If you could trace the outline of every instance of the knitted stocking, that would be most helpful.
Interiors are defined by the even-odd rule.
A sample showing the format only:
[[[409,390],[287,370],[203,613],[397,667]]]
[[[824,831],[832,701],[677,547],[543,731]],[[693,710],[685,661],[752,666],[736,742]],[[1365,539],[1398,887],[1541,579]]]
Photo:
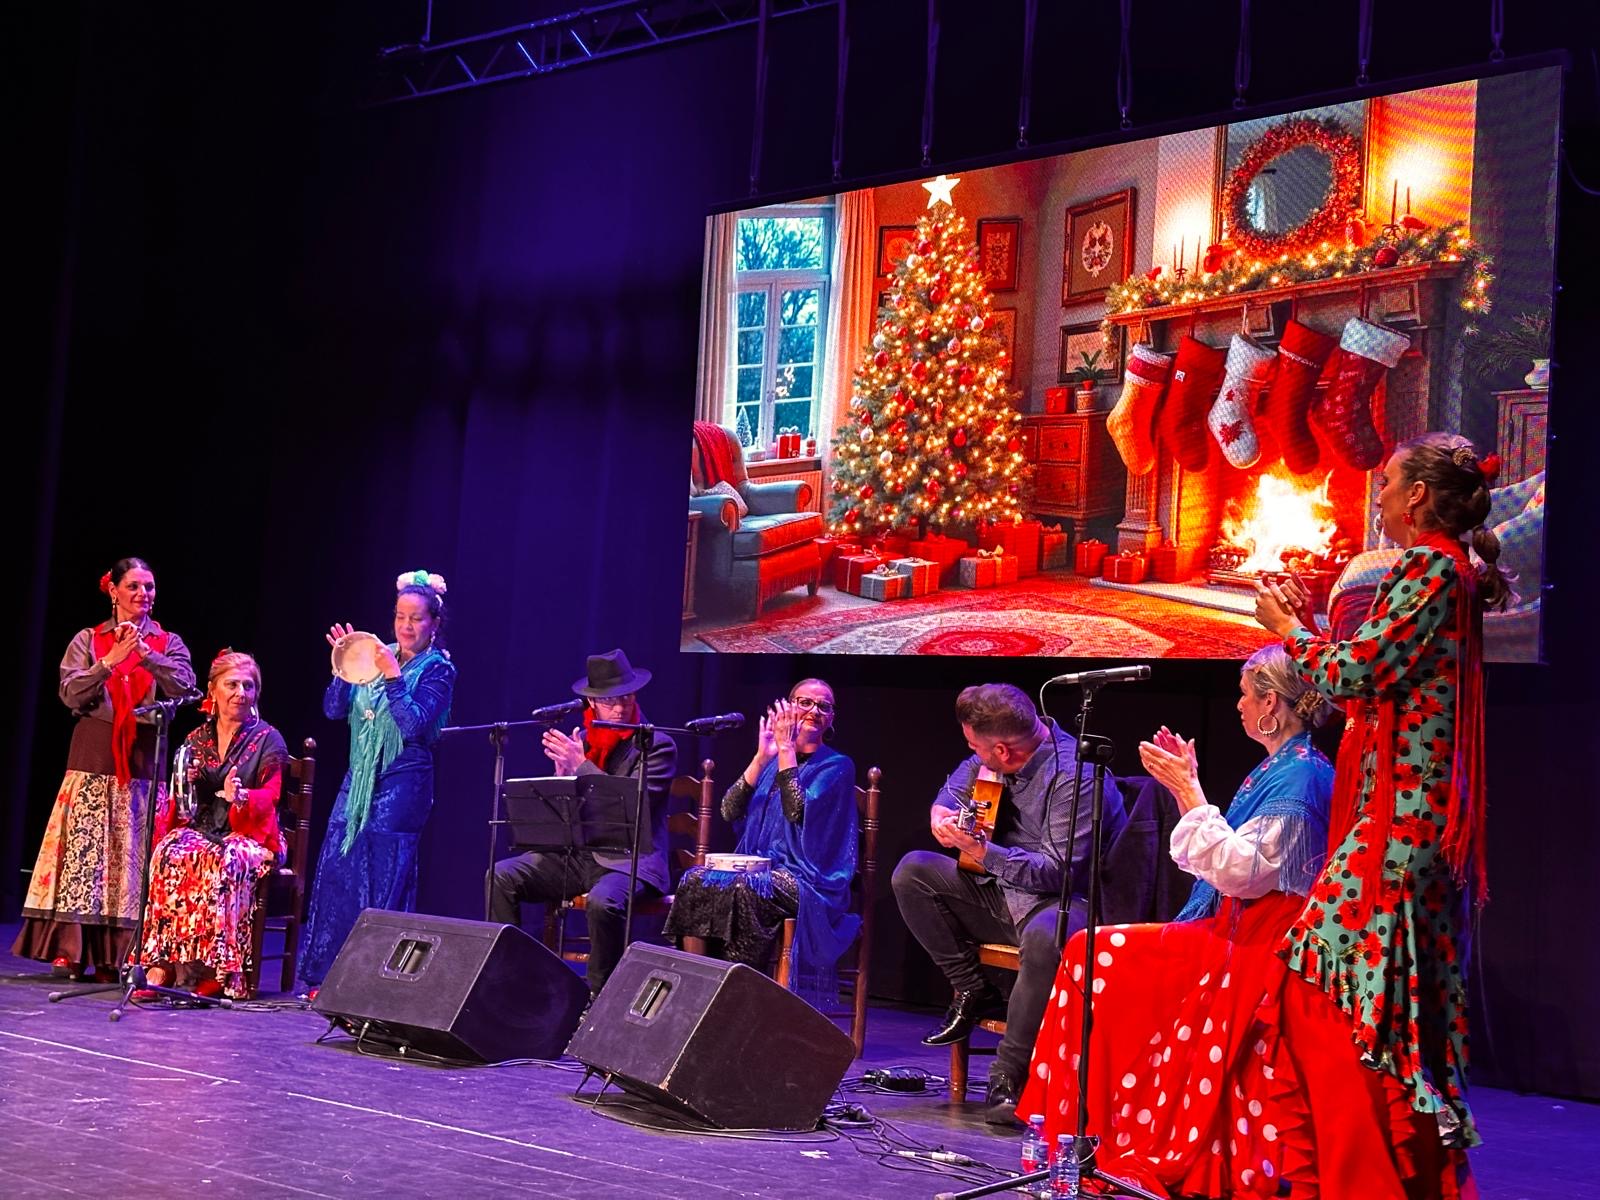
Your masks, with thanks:
[[[1156,350],[1148,344],[1137,343],[1128,355],[1123,393],[1107,418],[1107,428],[1118,451],[1132,476],[1143,475],[1155,466],[1155,416],[1171,372],[1173,356]]]
[[[1383,462],[1384,446],[1373,419],[1371,401],[1377,385],[1387,371],[1397,365],[1409,344],[1409,338],[1397,331],[1355,317],[1348,320],[1340,339],[1336,375],[1321,399],[1313,404],[1311,414],[1347,466],[1369,471]]]
[[[1230,342],[1221,389],[1207,416],[1207,426],[1230,465],[1242,470],[1255,464],[1260,459],[1260,447],[1254,424],[1253,413],[1262,388],[1276,357],[1276,352],[1265,347],[1243,333],[1235,333]]]
[[[1203,471],[1209,463],[1211,442],[1205,423],[1209,406],[1219,391],[1224,373],[1226,352],[1185,335],[1180,342],[1166,399],[1161,407],[1157,422],[1159,439],[1187,471]]]
[[[1308,418],[1316,383],[1338,344],[1335,339],[1291,319],[1287,323],[1278,349],[1279,357],[1276,373],[1265,397],[1265,421],[1289,469],[1297,474],[1309,473],[1317,464],[1319,452]]]

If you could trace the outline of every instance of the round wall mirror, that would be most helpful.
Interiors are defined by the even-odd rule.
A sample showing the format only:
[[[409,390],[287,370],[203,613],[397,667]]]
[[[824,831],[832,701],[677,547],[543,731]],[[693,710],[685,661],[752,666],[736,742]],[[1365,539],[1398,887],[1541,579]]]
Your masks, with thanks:
[[[1297,117],[1272,124],[1242,148],[1223,185],[1220,206],[1228,240],[1245,253],[1264,258],[1298,252],[1327,240],[1343,241],[1344,222],[1360,204],[1361,162],[1357,139],[1337,119]]]

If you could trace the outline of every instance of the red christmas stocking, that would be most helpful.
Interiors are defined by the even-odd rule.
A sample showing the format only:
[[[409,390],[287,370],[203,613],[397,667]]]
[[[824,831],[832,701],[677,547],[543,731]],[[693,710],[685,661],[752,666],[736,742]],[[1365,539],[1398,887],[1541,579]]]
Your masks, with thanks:
[[[1289,469],[1297,474],[1305,474],[1316,467],[1319,453],[1308,419],[1316,383],[1338,344],[1335,339],[1291,319],[1286,324],[1278,349],[1279,357],[1276,373],[1265,397],[1265,420]]]
[[[1185,335],[1180,342],[1166,399],[1161,407],[1157,423],[1159,439],[1187,471],[1203,471],[1209,463],[1211,440],[1206,427],[1208,409],[1220,390],[1225,368],[1226,352]]]
[[[1277,354],[1243,333],[1235,333],[1230,342],[1221,389],[1208,414],[1207,426],[1230,465],[1242,470],[1255,464],[1260,459],[1260,446],[1253,419],[1255,406]]]
[[[1323,396],[1312,406],[1311,417],[1320,426],[1346,465],[1361,470],[1371,470],[1383,462],[1384,448],[1372,416],[1371,401],[1377,385],[1387,370],[1397,365],[1409,344],[1409,339],[1397,331],[1357,318],[1348,320],[1340,339],[1336,374]]]
[[[1147,473],[1155,464],[1155,415],[1172,370],[1173,356],[1156,350],[1146,343],[1138,343],[1132,348],[1127,361],[1123,393],[1107,419],[1108,431],[1131,475],[1138,476]]]

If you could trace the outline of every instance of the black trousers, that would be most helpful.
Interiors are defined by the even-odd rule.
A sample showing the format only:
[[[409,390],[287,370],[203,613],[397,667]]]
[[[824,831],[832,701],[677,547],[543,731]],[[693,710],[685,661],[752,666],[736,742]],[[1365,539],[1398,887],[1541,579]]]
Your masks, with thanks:
[[[996,882],[979,882],[983,877],[961,870],[953,857],[929,851],[915,851],[904,857],[893,872],[892,887],[906,925],[957,991],[976,990],[987,984],[976,950],[982,943],[1006,943],[1020,946],[1020,968],[1006,1012],[1007,1030],[997,1050],[995,1066],[1019,1085],[1023,1082],[1060,957],[1055,938],[1056,899],[1043,896],[1018,929],[1007,908],[1002,890]],[[1082,898],[1074,897],[1069,918],[1068,937],[1085,923],[1085,906]]]
[[[586,913],[590,946],[586,977],[591,993],[598,993],[623,954],[629,875],[599,865],[590,854],[574,856],[528,852],[497,861],[491,881],[491,920],[507,924],[520,925],[520,902],[558,903],[587,893]],[[659,897],[659,890],[640,880],[635,891],[635,901]]]

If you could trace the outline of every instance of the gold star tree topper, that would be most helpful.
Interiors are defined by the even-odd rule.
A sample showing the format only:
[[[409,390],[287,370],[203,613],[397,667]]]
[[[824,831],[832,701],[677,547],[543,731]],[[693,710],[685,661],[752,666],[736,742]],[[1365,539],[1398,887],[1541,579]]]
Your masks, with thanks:
[[[926,207],[931,208],[940,201],[953,207],[953,201],[951,195],[952,190],[960,181],[959,177],[948,177],[944,173],[934,179],[920,185],[930,193],[930,197]]]

